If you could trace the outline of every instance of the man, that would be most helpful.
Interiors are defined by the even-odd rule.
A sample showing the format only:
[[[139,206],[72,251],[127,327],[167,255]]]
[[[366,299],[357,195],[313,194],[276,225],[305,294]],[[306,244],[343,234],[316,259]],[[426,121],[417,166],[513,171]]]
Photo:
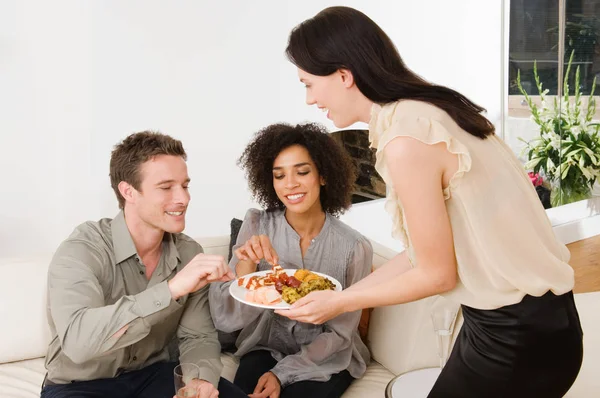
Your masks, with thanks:
[[[141,132],[129,136],[113,150],[110,162],[110,179],[121,209],[115,218],[83,223],[58,248],[49,267],[48,282],[48,315],[52,336],[46,360],[47,373],[41,393],[42,398],[67,397],[172,397],[174,393],[173,369],[177,363],[169,362],[169,343],[178,338],[180,363],[194,363],[200,367],[200,375],[193,381],[204,398],[246,396],[221,377],[220,346],[210,313],[208,301],[208,282],[232,280],[233,276],[222,256],[204,254],[200,244],[183,234],[186,212],[190,199],[186,155],[181,142],[161,133]]]

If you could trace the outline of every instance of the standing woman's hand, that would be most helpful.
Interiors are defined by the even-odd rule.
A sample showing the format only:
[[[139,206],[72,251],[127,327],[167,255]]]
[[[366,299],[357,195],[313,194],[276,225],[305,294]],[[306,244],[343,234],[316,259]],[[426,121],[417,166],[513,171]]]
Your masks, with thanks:
[[[344,312],[344,300],[342,292],[327,290],[322,291],[314,291],[297,301],[288,309],[276,310],[275,313],[303,323],[310,323],[320,325],[336,317]]]

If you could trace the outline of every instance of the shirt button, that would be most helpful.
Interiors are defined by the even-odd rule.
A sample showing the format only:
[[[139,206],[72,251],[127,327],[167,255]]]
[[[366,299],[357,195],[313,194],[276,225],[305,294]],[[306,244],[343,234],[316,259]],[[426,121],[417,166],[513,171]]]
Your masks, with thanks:
[[[140,275],[144,275],[144,271],[141,270],[139,271]]]
[[[156,307],[160,307],[161,306],[161,302],[160,301],[156,301],[155,303]]]
[[[132,359],[134,360],[132,361],[136,361],[137,359],[137,358],[135,355]]]

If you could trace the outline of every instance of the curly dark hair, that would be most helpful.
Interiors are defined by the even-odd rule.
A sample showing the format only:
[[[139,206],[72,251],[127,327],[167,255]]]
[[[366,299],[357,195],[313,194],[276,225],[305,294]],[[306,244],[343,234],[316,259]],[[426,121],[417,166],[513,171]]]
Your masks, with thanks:
[[[323,210],[327,213],[337,216],[341,214],[350,207],[352,193],[356,179],[356,169],[352,159],[348,153],[327,131],[323,126],[315,123],[299,124],[295,126],[284,123],[278,123],[267,126],[256,133],[253,139],[248,145],[239,159],[238,164],[245,172],[248,183],[254,199],[268,211],[281,209],[285,207],[276,194],[273,183],[273,166],[275,158],[285,149],[294,145],[299,145],[306,148],[318,171],[325,181],[325,185],[321,187],[320,200]]]

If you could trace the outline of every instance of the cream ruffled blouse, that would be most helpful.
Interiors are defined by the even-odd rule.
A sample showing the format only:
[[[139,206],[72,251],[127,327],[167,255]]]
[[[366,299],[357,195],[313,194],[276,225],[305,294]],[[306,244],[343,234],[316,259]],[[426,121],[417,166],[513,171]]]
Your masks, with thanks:
[[[409,229],[404,218],[402,206],[393,187],[384,154],[384,147],[397,136],[409,136],[431,145],[445,141],[448,151],[458,156],[458,170],[444,189],[444,196],[453,234],[459,280],[456,287],[443,296],[462,304],[479,309],[493,309],[519,302],[525,295],[540,296],[550,290],[559,296],[573,289],[575,273],[568,263],[570,256],[568,249],[557,240],[548,217],[526,172],[510,148],[496,134],[482,140],[461,129],[445,111],[422,101],[402,100],[381,106],[374,103],[369,124],[371,147],[376,148],[376,169],[387,184],[388,190],[385,208],[391,215],[393,223],[392,236],[403,241],[412,265],[418,266],[418,261],[412,248]]]

